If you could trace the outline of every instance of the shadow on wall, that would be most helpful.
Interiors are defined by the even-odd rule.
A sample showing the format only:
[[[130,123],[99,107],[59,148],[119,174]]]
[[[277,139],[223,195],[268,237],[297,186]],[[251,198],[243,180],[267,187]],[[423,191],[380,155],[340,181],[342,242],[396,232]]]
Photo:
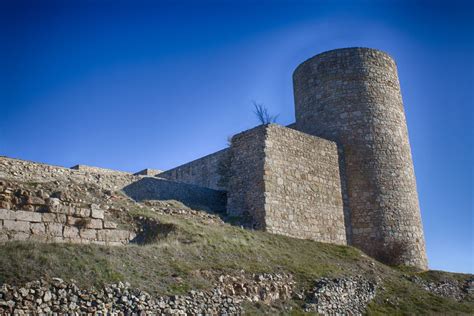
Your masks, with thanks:
[[[215,213],[223,213],[226,209],[226,192],[183,183],[175,182],[164,179],[147,177],[130,184],[123,188],[123,191],[130,197],[136,201],[153,200],[176,200],[191,208],[209,211]]]

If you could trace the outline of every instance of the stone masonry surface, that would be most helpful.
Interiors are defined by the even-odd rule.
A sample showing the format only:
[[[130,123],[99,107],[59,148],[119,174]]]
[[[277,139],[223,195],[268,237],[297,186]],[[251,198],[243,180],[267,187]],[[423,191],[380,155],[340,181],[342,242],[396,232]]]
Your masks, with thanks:
[[[105,216],[106,210],[98,205],[67,201],[67,198],[52,197],[42,190],[27,190],[11,182],[0,181],[0,242],[19,240],[30,240],[50,242],[92,243],[106,245],[119,245],[126,244],[135,237],[134,232],[118,229],[116,224],[107,220]]]
[[[226,190],[226,187],[221,184],[220,180],[221,176],[220,171],[221,165],[226,156],[227,149],[225,149],[212,154],[193,161],[175,168],[162,172],[159,176],[166,179],[200,186],[217,190]]]
[[[264,173],[265,199],[265,219],[266,227],[269,232],[300,238],[340,244],[346,244],[346,234],[344,220],[342,197],[339,175],[337,145],[333,142],[306,134],[274,124],[266,126]]]
[[[163,178],[138,175],[134,175],[119,171],[115,172],[109,169],[97,168],[87,166],[83,171],[56,166],[9,158],[0,156],[0,179],[34,182],[69,181],[76,183],[83,183],[94,184],[101,188],[114,191],[119,190],[123,190],[130,193],[132,198],[143,200],[152,199],[171,200],[179,200],[185,203],[189,202],[193,206],[198,206],[202,208],[212,209],[217,208],[221,211],[225,206],[225,193],[223,197],[223,192],[178,182],[173,182]]]
[[[261,127],[257,127],[236,135],[232,139],[231,156],[230,173],[231,175],[228,186],[227,201],[227,212],[233,216],[239,216],[250,217],[251,226],[258,229],[265,229],[265,188],[263,175],[264,167],[265,143],[265,129]]]
[[[298,238],[341,244],[346,244],[346,237],[338,168],[337,147],[335,143],[277,125],[272,124],[258,127],[235,136],[232,141],[232,154],[231,165],[233,170],[229,187],[228,208],[229,213],[237,215],[248,212],[254,222],[254,227],[261,227],[270,232]]]
[[[384,250],[400,247],[407,247],[404,263],[426,268],[427,264],[426,253],[415,179],[406,123],[396,66],[393,59],[381,51],[363,48],[352,48],[330,51],[316,56],[301,64],[293,74],[296,115],[296,128],[303,132],[335,141],[343,147],[352,233],[352,244],[373,256],[382,258]]]
[[[140,179],[141,177],[123,172],[102,172],[107,169],[89,167],[85,170],[81,169],[73,169],[62,167],[9,158],[0,156],[0,178],[31,182],[45,182],[54,181],[60,179],[65,179],[79,183],[93,183],[101,187],[112,190],[118,190],[131,183]]]

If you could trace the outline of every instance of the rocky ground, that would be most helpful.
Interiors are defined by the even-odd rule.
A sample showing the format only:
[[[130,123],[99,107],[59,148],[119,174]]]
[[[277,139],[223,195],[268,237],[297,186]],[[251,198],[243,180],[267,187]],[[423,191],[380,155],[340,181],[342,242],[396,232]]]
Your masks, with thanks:
[[[66,282],[59,278],[54,278],[49,281],[43,280],[30,282],[21,287],[12,286],[4,284],[0,290],[0,313],[24,314],[37,313],[53,313],[60,314],[74,312],[83,313],[106,314],[122,312],[126,314],[143,313],[174,315],[234,315],[242,313],[241,303],[245,301],[270,303],[276,300],[287,300],[291,298],[294,283],[290,275],[270,274],[263,274],[248,276],[242,274],[237,277],[226,275],[220,275],[214,287],[208,291],[192,290],[184,295],[160,296],[154,297],[146,292],[131,287],[129,283],[110,284],[98,289],[93,288],[85,290],[79,288],[74,281]]]
[[[453,299],[457,301],[470,300],[474,299],[474,277],[469,278],[465,280],[450,279],[437,282],[428,281],[420,277],[415,275],[416,276],[406,276],[408,280],[420,286],[427,291],[436,295],[444,297]]]
[[[199,290],[192,290],[184,295],[161,296],[155,297],[146,292],[131,287],[129,283],[122,283],[107,285],[98,289],[81,290],[73,281],[65,282],[59,278],[53,278],[49,281],[43,280],[30,282],[21,287],[4,284],[0,290],[0,313],[27,314],[33,312],[40,313],[64,313],[71,312],[105,314],[122,312],[126,314],[139,313],[147,313],[171,315],[235,315],[243,313],[242,302],[270,304],[276,301],[287,301],[295,297],[307,302],[305,306],[305,311],[328,315],[337,314],[361,315],[365,312],[367,305],[375,296],[376,285],[366,281],[363,277],[318,280],[314,287],[300,294],[294,293],[294,281],[292,275],[276,274],[261,274],[247,275],[242,271],[238,276],[222,275],[218,276],[213,288],[207,291]]]
[[[208,276],[215,279],[214,286],[211,290],[192,290],[183,295],[155,296],[131,286],[128,282],[106,285],[100,288],[80,289],[73,279],[67,282],[58,277],[47,281],[43,279],[26,283],[22,286],[12,286],[4,283],[0,289],[0,314],[27,315],[32,313],[57,315],[74,312],[104,315],[122,313],[127,314],[200,315],[238,315],[243,313],[242,302],[271,304],[277,301],[288,301],[294,298],[304,302],[304,312],[316,312],[322,315],[362,315],[366,312],[367,306],[375,297],[378,285],[367,280],[361,276],[334,279],[322,278],[316,281],[313,287],[298,293],[295,289],[295,282],[292,275],[266,273],[249,275],[242,271],[237,276],[220,275],[216,277],[211,271]],[[473,279],[464,284],[457,282],[429,283],[416,276],[412,281],[421,285],[434,294],[462,301],[472,294]]]

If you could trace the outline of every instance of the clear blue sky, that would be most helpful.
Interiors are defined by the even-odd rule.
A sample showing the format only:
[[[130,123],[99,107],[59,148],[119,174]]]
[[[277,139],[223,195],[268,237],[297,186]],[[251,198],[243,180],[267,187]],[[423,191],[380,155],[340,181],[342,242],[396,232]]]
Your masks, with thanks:
[[[8,156],[66,166],[78,163],[131,171],[147,168],[167,169],[225,147],[227,136],[256,125],[250,100],[262,102],[274,113],[280,113],[279,124],[294,122],[294,113],[291,74],[297,64],[319,52],[340,47],[363,46],[381,49],[392,55],[398,64],[417,178],[430,267],[452,271],[474,272],[473,247],[473,138],[474,74],[473,11],[472,2],[400,1],[287,1],[144,2],[140,1],[0,1],[0,154]]]

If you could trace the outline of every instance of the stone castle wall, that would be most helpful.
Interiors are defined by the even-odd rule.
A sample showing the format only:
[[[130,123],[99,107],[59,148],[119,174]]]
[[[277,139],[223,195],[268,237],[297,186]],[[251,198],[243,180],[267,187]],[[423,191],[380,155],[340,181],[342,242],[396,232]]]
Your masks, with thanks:
[[[269,125],[266,130],[264,175],[265,191],[265,219],[267,231],[278,234],[304,239],[308,239],[339,244],[346,244],[346,233],[339,173],[337,145],[333,142],[276,125]]]
[[[8,186],[6,182],[0,180],[0,201],[2,208],[0,208],[0,242],[19,240],[30,240],[48,242],[92,243],[106,245],[119,245],[126,244],[135,237],[134,233],[127,230],[118,229],[117,224],[105,218],[105,209],[95,204],[73,203],[64,202],[58,198],[49,197],[41,190],[34,192],[30,192],[23,189]]]
[[[342,244],[346,244],[346,237],[341,190],[339,176],[337,147],[335,143],[277,125],[260,126],[237,135],[232,140],[232,158],[228,198],[228,212],[237,215],[247,213],[252,217],[255,228],[262,228],[269,232],[293,237]]]
[[[265,200],[264,167],[265,145],[266,129],[261,126],[246,131],[233,136],[231,150],[230,154],[231,158],[227,198],[227,212],[233,216],[243,216],[251,220],[251,225],[257,229],[265,229]]]
[[[157,169],[153,169],[148,168],[141,170],[133,174],[135,175],[152,176],[158,176],[164,171]]]
[[[172,181],[165,179],[153,177],[145,177],[126,186],[122,189],[125,194],[134,200],[139,202],[147,200],[176,200],[191,208],[201,210],[205,210],[222,213],[226,211],[226,192],[190,184]]]
[[[111,172],[107,169],[91,167],[74,169],[22,160],[9,158],[0,156],[0,178],[28,182],[50,182],[59,179],[65,179],[79,183],[92,183],[106,189],[115,190],[120,190],[125,186],[133,182],[138,181],[142,177],[119,171]]]
[[[80,164],[72,167],[69,169],[76,170],[77,170],[85,172],[101,174],[111,174],[118,175],[129,174],[128,172],[120,171],[112,169],[97,167],[85,165],[80,165]]]
[[[226,185],[221,181],[222,169],[229,168],[225,165],[227,157],[227,148],[201,158],[169,170],[160,173],[159,176],[166,179],[179,182],[196,185],[217,190],[227,190]]]
[[[176,199],[195,207],[201,205],[220,210],[224,208],[227,197],[227,211],[230,215],[248,217],[253,227],[288,236],[341,244],[352,244],[372,256],[380,259],[396,251],[403,253],[403,263],[421,268],[428,267],[413,165],[403,105],[395,62],[390,56],[378,50],[363,48],[351,48],[330,51],[316,56],[299,65],[293,74],[296,122],[285,127],[272,124],[257,127],[233,136],[231,147],[164,172],[147,169],[134,174],[80,165],[75,170],[0,157],[0,178],[24,181],[45,182],[63,178],[71,181],[91,183],[110,190],[122,190],[135,200],[158,199]],[[16,218],[17,214],[7,213],[9,217]],[[29,221],[30,229],[35,222]]]
[[[0,179],[12,180],[32,183],[37,182],[51,182],[59,180],[71,181],[78,183],[87,183],[95,185],[103,189],[115,191],[121,190],[130,197],[137,200],[151,200],[155,199],[168,200],[178,200],[191,207],[216,211],[222,211],[225,207],[225,192],[215,190],[179,182],[172,181],[162,178],[138,175],[133,175],[129,173],[107,169],[86,166],[86,168],[72,169],[10,158],[4,157],[0,157]]]
[[[408,253],[404,260],[406,264],[426,268],[427,264],[424,239],[412,160],[404,111],[395,61],[389,56],[377,50],[362,48],[351,48],[327,52],[316,56],[301,64],[293,73],[296,114],[296,128],[303,132],[335,141],[342,146],[344,151],[346,182],[352,229],[352,244],[375,258],[384,256],[383,252],[394,247],[408,247]]]

